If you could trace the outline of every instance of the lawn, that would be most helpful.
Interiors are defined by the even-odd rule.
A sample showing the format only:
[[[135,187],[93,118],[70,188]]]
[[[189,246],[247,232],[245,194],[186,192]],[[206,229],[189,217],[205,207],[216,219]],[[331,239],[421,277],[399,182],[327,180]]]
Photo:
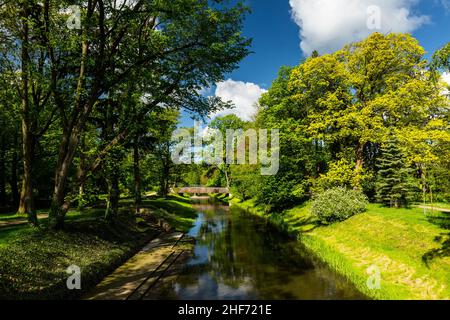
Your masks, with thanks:
[[[7,228],[0,228],[0,299],[47,299],[78,298],[88,291],[108,274],[134,254],[146,243],[161,232],[145,215],[137,217],[128,213],[127,209],[128,204],[123,201],[121,213],[112,224],[106,222],[103,218],[105,209],[89,209],[82,212],[72,211],[67,215],[65,231],[51,232],[42,228],[32,228],[26,224]],[[189,203],[188,199],[177,197],[171,197],[167,200],[154,198],[145,201],[145,205],[150,205],[154,214],[170,223],[179,231],[186,231],[195,219],[195,212]],[[67,275],[66,270],[70,265],[75,265],[81,268],[82,291],[69,291],[66,286]],[[45,227],[46,219],[41,219],[41,226]]]
[[[146,198],[142,203],[142,207],[151,209],[153,217],[161,218],[166,221],[178,231],[186,233],[192,226],[197,216],[196,210],[192,208],[191,199],[187,197],[183,197],[178,195],[170,195],[166,198],[161,198],[154,195]],[[123,203],[131,202],[132,204],[132,200],[124,200]]]
[[[372,297],[382,299],[450,299],[450,274],[449,227],[450,215],[437,213],[432,215],[425,216],[422,210],[417,208],[409,209],[390,209],[371,204],[367,212],[353,217],[344,222],[325,227],[319,227],[302,237],[303,242],[320,257],[355,283],[361,291]],[[381,272],[381,288],[377,290],[370,290],[366,284],[368,277],[367,269],[372,266],[376,266]]]
[[[0,299],[50,299],[76,298],[85,292],[132,255],[139,248],[158,233],[156,229],[146,226],[138,225],[133,217],[120,215],[112,225],[101,219],[91,220],[69,220],[64,231],[54,232],[45,231],[41,229],[32,228],[26,225],[13,228],[0,229]],[[66,286],[67,275],[66,270],[70,265],[75,265],[81,268],[82,291],[69,291]]]

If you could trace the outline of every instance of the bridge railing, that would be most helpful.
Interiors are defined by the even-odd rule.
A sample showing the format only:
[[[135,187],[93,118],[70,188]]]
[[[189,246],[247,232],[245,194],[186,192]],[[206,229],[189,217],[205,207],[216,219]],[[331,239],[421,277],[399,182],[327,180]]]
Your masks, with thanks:
[[[230,193],[228,188],[220,187],[206,187],[202,186],[196,187],[190,186],[188,187],[175,188],[175,192],[177,193],[200,194],[224,193]]]

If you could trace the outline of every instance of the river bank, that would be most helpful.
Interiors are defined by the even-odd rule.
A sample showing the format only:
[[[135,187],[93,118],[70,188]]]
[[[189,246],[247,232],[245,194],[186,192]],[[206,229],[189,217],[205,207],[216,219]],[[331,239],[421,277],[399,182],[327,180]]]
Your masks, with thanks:
[[[231,203],[270,221],[279,228],[297,238],[316,256],[326,263],[334,270],[348,279],[363,293],[371,298],[387,300],[398,299],[450,299],[450,284],[449,217],[442,213],[424,215],[420,208],[405,209],[387,209],[377,205],[371,204],[366,212],[341,223],[328,226],[315,227],[314,220],[309,213],[307,204],[290,210],[281,215],[266,214],[262,208],[255,205],[252,200],[243,202],[232,198]],[[369,289],[367,281],[374,271],[379,270],[380,280],[380,288]]]
[[[134,255],[152,239],[166,232],[164,221],[174,229],[183,232],[187,231],[195,220],[196,216],[189,199],[171,195],[169,199],[148,198],[143,201],[143,212],[136,216],[132,213],[132,200],[123,199],[120,203],[120,211],[113,224],[107,222],[103,219],[104,208],[88,209],[82,212],[74,211],[69,212],[65,229],[58,232],[45,231],[46,218],[41,220],[41,225],[45,228],[33,228],[27,225],[22,225],[0,229],[0,299],[75,299],[82,296],[106,276]],[[68,290],[66,284],[68,276],[66,269],[73,264],[81,269],[81,290]]]

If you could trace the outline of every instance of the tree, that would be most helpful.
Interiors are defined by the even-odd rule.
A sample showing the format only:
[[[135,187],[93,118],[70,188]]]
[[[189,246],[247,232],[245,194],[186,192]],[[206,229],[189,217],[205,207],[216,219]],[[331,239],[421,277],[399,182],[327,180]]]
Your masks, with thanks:
[[[0,9],[0,37],[3,43],[0,49],[0,63],[4,72],[3,85],[12,86],[18,94],[11,97],[10,102],[12,104],[20,102],[21,109],[22,149],[23,169],[22,188],[18,213],[28,214],[28,219],[33,225],[37,225],[37,218],[33,201],[33,166],[36,160],[35,153],[40,140],[49,128],[55,118],[55,111],[50,99],[51,93],[48,75],[49,71],[45,49],[44,23],[42,13],[42,5],[36,1],[6,2]]]
[[[4,81],[0,81],[0,125],[1,129],[0,134],[0,206],[10,206],[11,204],[17,208],[19,204],[20,198],[18,187],[19,174],[17,165],[20,161],[20,145],[19,141],[21,120],[19,107],[14,98],[14,88],[10,86]],[[0,69],[0,77],[5,81],[4,74]]]
[[[446,69],[444,70],[450,71],[450,43],[447,43],[447,44],[433,54],[432,59],[430,65],[433,70]]]
[[[172,183],[174,183],[174,175],[176,172],[176,166],[172,161],[171,152],[173,144],[172,138],[172,134],[176,129],[178,122],[179,112],[175,110],[168,109],[162,110],[151,113],[149,121],[153,126],[149,129],[149,134],[152,138],[153,143],[151,151],[154,158],[155,164],[154,169],[158,178],[159,189],[159,194],[164,197],[167,197]]]
[[[227,130],[235,130],[233,131],[241,130],[245,131],[249,124],[242,120],[237,116],[233,114],[225,116],[221,117],[214,118],[208,126],[212,129],[219,130],[224,138],[223,142],[224,144],[224,149],[225,151]],[[227,165],[226,156],[224,153],[223,164],[214,166],[224,177],[227,188],[230,188],[232,180],[231,172],[230,168],[230,164]],[[217,184],[213,186],[221,186]]]
[[[269,210],[277,210],[290,206],[324,190],[336,187],[345,187],[361,189],[371,198],[375,198],[379,159],[390,135],[399,142],[397,146],[404,155],[405,168],[402,172],[402,181],[407,181],[397,191],[404,195],[402,191],[415,175],[410,168],[417,168],[418,174],[428,178],[427,190],[431,189],[431,181],[442,181],[442,172],[448,172],[448,162],[445,155],[448,151],[448,124],[449,110],[448,101],[442,96],[443,84],[435,80],[436,71],[427,69],[428,63],[424,57],[424,51],[415,39],[408,35],[400,34],[383,35],[376,33],[361,42],[348,45],[338,52],[321,56],[314,55],[294,68],[283,67],[268,92],[261,97],[259,111],[255,125],[260,128],[279,128],[281,153],[279,173],[273,177],[262,177],[250,172],[233,172],[233,188],[239,190],[239,196],[255,198],[257,203],[269,206]],[[445,183],[439,182],[439,190],[444,190]]]
[[[307,121],[307,105],[299,104],[293,97],[294,91],[290,84],[293,68],[289,67],[282,67],[279,72],[278,78],[274,81],[270,89],[261,98],[259,102],[260,106],[256,121],[256,127],[264,129],[278,128],[280,132],[280,169],[276,176],[255,176],[241,179],[245,186],[246,181],[254,185],[253,189],[257,202],[277,210],[281,210],[304,200],[310,194],[311,181],[325,171],[325,161],[327,153],[322,142],[306,135]]]
[[[432,187],[430,183],[436,168],[444,168],[448,173],[449,164],[448,156],[450,149],[450,132],[448,124],[449,123],[450,107],[448,99],[446,103],[440,106],[445,115],[440,117],[436,115],[434,120],[424,121],[422,126],[410,126],[403,128],[395,129],[398,131],[396,135],[398,138],[401,149],[409,164],[416,167],[421,180],[423,202],[426,202],[427,197],[427,193],[432,193]]]
[[[367,159],[373,147],[382,144],[387,136],[390,127],[400,128],[421,126],[431,120],[430,115],[441,118],[447,110],[443,107],[438,85],[432,80],[431,73],[426,70],[427,62],[424,58],[424,50],[413,37],[403,34],[386,34],[374,33],[365,40],[345,46],[342,50],[335,53],[309,59],[293,70],[289,85],[293,92],[292,99],[305,110],[308,124],[306,130],[309,135],[321,141],[330,148],[337,158],[346,158],[354,163],[355,188],[362,188],[364,181],[372,175],[367,170]]]
[[[163,104],[176,108],[183,108],[206,115],[222,105],[215,99],[208,99],[199,95],[199,89],[221,80],[224,73],[233,70],[239,61],[248,54],[249,41],[241,36],[242,18],[247,9],[239,3],[231,8],[225,8],[217,1],[196,0],[166,1],[132,1],[112,2],[89,0],[81,4],[81,30],[67,30],[65,23],[68,16],[60,13],[60,9],[69,3],[46,0],[42,6],[47,62],[49,66],[53,101],[58,109],[62,133],[55,172],[54,189],[49,217],[50,228],[62,228],[65,215],[71,204],[65,199],[67,183],[71,166],[89,117],[103,99],[116,90],[122,83],[137,82],[146,93],[146,108],[137,113],[131,123]],[[124,128],[104,146],[83,170],[79,176],[79,183],[83,183],[89,174],[97,169],[111,150],[125,139],[130,132],[129,128]]]
[[[376,187],[377,189],[377,200],[387,206],[397,208],[404,206],[407,206],[411,199],[412,189],[412,185],[411,181],[413,174],[413,170],[407,166],[404,155],[403,155],[398,147],[398,142],[395,138],[391,138],[387,142],[381,149],[381,155],[378,166],[378,174]]]

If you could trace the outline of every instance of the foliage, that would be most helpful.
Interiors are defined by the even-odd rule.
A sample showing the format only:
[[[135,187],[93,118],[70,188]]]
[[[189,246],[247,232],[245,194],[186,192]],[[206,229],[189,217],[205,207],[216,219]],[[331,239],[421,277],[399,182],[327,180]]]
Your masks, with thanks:
[[[281,149],[280,170],[276,177],[260,177],[257,172],[234,176],[233,183],[236,195],[244,199],[253,198],[259,203],[277,210],[295,205],[314,194],[335,187],[358,188],[372,200],[383,184],[376,183],[380,168],[378,164],[382,155],[382,146],[386,144],[390,136],[398,140],[398,145],[405,158],[405,166],[418,169],[404,171],[404,180],[411,184],[414,198],[418,199],[419,182],[415,179],[416,173],[421,176],[422,189],[432,196],[443,199],[449,190],[442,174],[450,169],[448,157],[444,156],[449,153],[449,102],[442,94],[444,87],[440,81],[435,81],[435,70],[428,69],[424,50],[412,36],[403,34],[384,34],[374,33],[365,40],[348,45],[337,52],[320,56],[316,54],[304,61],[297,68],[282,67],[277,78],[267,93],[263,94],[259,102],[260,106],[255,123],[256,128],[280,128],[280,145]]]
[[[362,173],[356,173],[354,169],[354,165],[345,158],[340,159],[329,163],[329,167],[327,172],[325,174],[321,174],[314,182],[313,192],[317,193],[323,191],[337,187],[343,187],[350,188],[355,185],[357,181],[371,180],[369,179],[371,178],[370,174]],[[358,175],[364,175],[362,177]]]
[[[330,189],[322,193],[315,195],[312,203],[311,210],[312,214],[316,216],[321,224],[326,225],[337,222],[344,221],[353,216],[361,213],[365,211],[368,204],[367,198],[360,190],[352,190],[341,187]]]
[[[404,206],[408,206],[408,204],[411,199],[411,194],[413,190],[413,184],[411,180],[413,176],[414,170],[407,166],[404,157],[398,147],[397,148],[398,141],[394,139],[390,139],[381,149],[381,155],[378,166],[378,176],[376,188],[377,190],[377,200],[387,206],[397,208]]]
[[[434,53],[432,57],[431,66],[432,69],[444,69],[448,71],[450,71],[450,42],[443,47]]]
[[[142,124],[149,113],[160,111],[162,107],[178,111],[183,108],[197,117],[202,117],[230,105],[216,97],[204,97],[199,90],[223,80],[224,75],[234,70],[242,59],[249,54],[250,40],[242,35],[243,20],[249,9],[241,3],[224,4],[220,1],[194,0],[170,1],[166,0],[136,1],[88,1],[80,2],[81,24],[79,29],[70,29],[67,25],[69,15],[66,10],[74,1],[9,1],[0,7],[0,36],[2,43],[0,49],[1,97],[9,86],[21,95],[11,95],[11,106],[21,106],[21,120],[23,125],[24,165],[27,211],[32,215],[33,180],[37,171],[33,159],[37,158],[37,144],[48,131],[52,131],[52,159],[45,168],[54,179],[45,179],[54,182],[43,192],[52,202],[50,214],[53,228],[57,229],[63,226],[65,215],[75,198],[82,202],[81,196],[74,196],[78,188],[83,189],[87,180],[97,173],[111,151],[132,140],[140,140],[136,136],[142,133]],[[87,148],[81,143],[85,139],[89,142],[99,139]],[[113,190],[117,194],[118,184],[115,180]],[[119,179],[108,174],[109,181]],[[75,163],[79,164],[77,169],[72,168]],[[0,180],[0,195],[3,187]]]
[[[370,298],[394,300],[410,300],[447,299],[450,295],[450,268],[448,256],[438,259],[432,259],[428,264],[424,263],[426,257],[439,252],[445,255],[448,250],[448,244],[436,241],[449,232],[444,225],[438,225],[424,218],[423,210],[418,208],[402,209],[387,208],[377,204],[369,204],[367,212],[341,223],[317,228],[307,235],[302,235],[302,242],[324,261],[339,273],[345,276]],[[367,286],[368,268],[374,265],[374,260],[381,273],[381,286],[379,290],[372,290]],[[449,221],[444,216],[440,215],[439,221]]]
[[[361,187],[363,178],[362,173],[369,157],[368,146],[383,143],[391,125],[399,129],[407,127],[421,128],[431,121],[431,114],[440,119],[446,117],[447,109],[440,93],[439,87],[427,73],[423,73],[426,67],[423,48],[419,46],[417,40],[408,35],[400,34],[383,35],[375,33],[363,41],[349,45],[335,53],[309,59],[293,70],[289,84],[292,91],[292,98],[298,105],[304,105],[307,111],[307,132],[315,138],[323,140],[325,144],[330,146],[333,157],[341,157],[345,155],[347,160],[353,161],[356,180],[352,187]],[[346,151],[353,150],[352,154]]]
[[[0,286],[0,297],[4,299],[52,299],[77,298],[127,259],[148,240],[152,233],[151,229],[138,227],[131,216],[122,216],[117,219],[116,224],[112,226],[99,219],[80,220],[68,223],[68,231],[52,232],[45,232],[41,230],[27,228],[15,234],[13,239],[0,249],[0,272],[2,279]],[[83,273],[83,291],[68,291],[66,285],[67,276],[66,268],[73,264],[78,265]]]

